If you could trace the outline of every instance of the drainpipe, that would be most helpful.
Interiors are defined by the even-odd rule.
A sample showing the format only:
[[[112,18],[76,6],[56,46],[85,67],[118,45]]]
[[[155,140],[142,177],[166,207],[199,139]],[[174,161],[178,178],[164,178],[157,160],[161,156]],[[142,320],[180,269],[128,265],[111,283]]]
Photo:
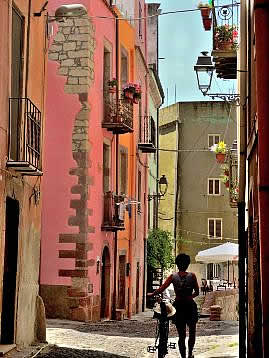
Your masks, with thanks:
[[[254,11],[256,51],[256,91],[258,127],[258,173],[259,207],[259,225],[260,247],[261,286],[262,318],[263,357],[269,357],[269,293],[269,283],[268,279],[269,275],[269,224],[268,219],[269,197],[269,168],[267,158],[268,149],[269,127],[268,115],[269,111],[269,105],[268,101],[269,95],[269,43],[267,39],[269,38],[269,0],[256,0],[254,3]]]
[[[114,238],[114,276],[113,299],[113,304],[112,315],[113,319],[116,319],[117,297],[117,284],[118,250],[118,233],[119,232],[115,231]],[[116,31],[116,49],[115,47],[116,55],[116,77],[117,81],[116,102],[116,106],[117,118],[119,114],[118,106],[119,102],[119,24],[118,17],[115,13]],[[116,145],[115,152],[116,161],[115,172],[115,181],[116,199],[119,192],[119,134],[115,134],[115,147]]]
[[[246,278],[246,244],[247,238],[245,230],[245,197],[246,193],[245,189],[246,185],[246,160],[247,138],[246,122],[247,110],[246,112],[247,106],[245,106],[247,94],[247,72],[239,72],[240,99],[241,105],[239,108],[239,112],[240,140],[238,148],[239,154],[239,189],[238,212],[238,231],[239,253],[238,269],[239,287],[239,351],[243,358],[246,356]],[[239,69],[245,71],[247,68],[247,42],[248,40],[246,34],[248,33],[247,28],[247,9],[246,2],[242,2],[240,12],[240,56]]]

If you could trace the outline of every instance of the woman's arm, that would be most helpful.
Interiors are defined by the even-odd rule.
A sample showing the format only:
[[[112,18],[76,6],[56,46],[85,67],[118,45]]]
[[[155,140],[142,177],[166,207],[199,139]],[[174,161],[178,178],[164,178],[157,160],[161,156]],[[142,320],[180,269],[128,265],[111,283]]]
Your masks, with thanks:
[[[158,289],[151,293],[148,293],[147,296],[152,296],[162,293],[172,282],[173,275],[171,274],[166,280]]]
[[[193,273],[192,272],[193,281],[194,287],[193,285],[194,293],[192,294],[192,298],[194,298],[198,296],[199,296],[199,287],[197,279],[195,274]]]

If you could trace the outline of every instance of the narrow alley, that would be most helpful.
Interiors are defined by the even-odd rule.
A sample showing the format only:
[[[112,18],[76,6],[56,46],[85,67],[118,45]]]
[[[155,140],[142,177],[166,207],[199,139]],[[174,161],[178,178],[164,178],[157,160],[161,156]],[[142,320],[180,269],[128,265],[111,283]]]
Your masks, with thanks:
[[[154,344],[154,340],[156,321],[152,319],[152,310],[147,311],[134,316],[131,320],[116,321],[105,321],[94,323],[88,323],[54,319],[47,320],[47,335],[48,345],[38,346],[26,355],[25,351],[9,353],[8,358],[20,358],[24,357],[31,358],[91,358],[96,357],[109,358],[121,358],[125,357],[136,358],[155,358],[157,353],[147,353],[147,347]],[[210,321],[209,318],[200,318],[197,327],[197,341],[194,353],[196,358],[215,358],[219,357],[228,358],[234,358],[238,357],[238,321]],[[171,323],[169,338],[169,342],[177,342],[177,334],[175,326]],[[178,348],[170,349],[167,358],[179,357]]]

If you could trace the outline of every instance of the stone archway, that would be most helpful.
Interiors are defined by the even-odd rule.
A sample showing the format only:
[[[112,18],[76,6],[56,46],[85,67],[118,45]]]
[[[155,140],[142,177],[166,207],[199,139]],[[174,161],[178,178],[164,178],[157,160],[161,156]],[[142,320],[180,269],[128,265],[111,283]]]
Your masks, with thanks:
[[[105,246],[103,252],[102,259],[101,280],[101,304],[100,317],[101,319],[108,318],[109,318],[110,306],[110,273],[111,267],[109,250],[107,246]]]

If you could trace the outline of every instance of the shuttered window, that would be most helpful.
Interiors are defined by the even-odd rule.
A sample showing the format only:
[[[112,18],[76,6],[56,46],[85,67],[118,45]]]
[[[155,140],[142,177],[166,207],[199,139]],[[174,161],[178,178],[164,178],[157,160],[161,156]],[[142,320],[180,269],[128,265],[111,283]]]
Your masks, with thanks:
[[[220,180],[218,179],[213,178],[209,178],[208,181],[208,195],[220,195]]]
[[[120,148],[120,194],[124,194],[127,195],[128,193],[128,154],[127,149]]]
[[[209,134],[208,137],[208,146],[209,148],[213,146],[215,144],[219,143],[220,141],[220,135],[218,134]]]
[[[110,153],[111,153],[110,149],[110,145],[103,143],[103,192],[105,193],[109,191],[110,189]]]
[[[220,218],[209,218],[208,221],[208,236],[211,238],[221,238],[222,236],[222,219]]]

